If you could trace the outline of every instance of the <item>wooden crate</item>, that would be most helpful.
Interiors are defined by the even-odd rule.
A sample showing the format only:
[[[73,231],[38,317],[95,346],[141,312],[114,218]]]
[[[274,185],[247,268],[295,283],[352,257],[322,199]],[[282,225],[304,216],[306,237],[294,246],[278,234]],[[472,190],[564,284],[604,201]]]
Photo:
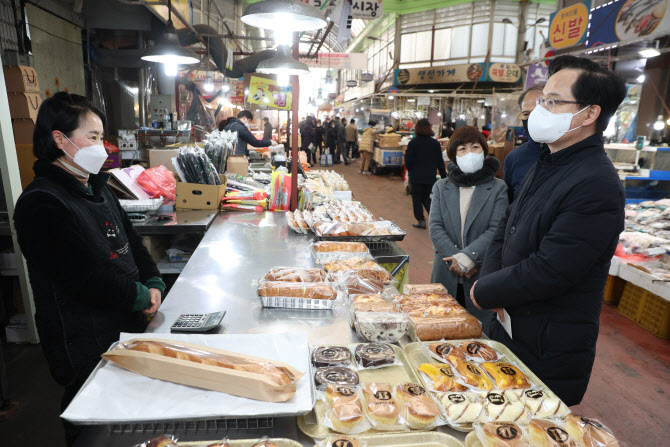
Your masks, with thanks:
[[[620,302],[625,286],[627,282],[624,280],[616,276],[609,275],[606,282],[603,295],[603,302],[607,304],[611,304],[616,305]]]

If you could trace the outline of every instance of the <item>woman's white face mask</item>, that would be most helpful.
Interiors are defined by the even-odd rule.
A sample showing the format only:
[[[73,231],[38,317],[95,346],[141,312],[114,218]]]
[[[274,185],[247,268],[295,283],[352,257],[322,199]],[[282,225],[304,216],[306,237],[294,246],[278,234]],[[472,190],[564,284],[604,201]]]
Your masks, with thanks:
[[[81,148],[80,148],[64,134],[62,134],[70,143],[78,149],[73,158],[66,151],[62,151],[69,157],[79,166],[87,172],[91,174],[98,174],[108,157],[108,155],[103,144],[95,144]]]
[[[467,154],[460,156],[456,156],[456,163],[463,173],[467,174],[471,174],[478,171],[482,169],[485,157],[483,152],[478,153],[468,152]]]

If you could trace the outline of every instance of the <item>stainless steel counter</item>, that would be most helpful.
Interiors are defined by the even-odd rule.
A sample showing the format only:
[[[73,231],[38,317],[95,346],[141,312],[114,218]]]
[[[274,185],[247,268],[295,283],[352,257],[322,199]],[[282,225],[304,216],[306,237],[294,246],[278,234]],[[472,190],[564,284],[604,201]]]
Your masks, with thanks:
[[[136,222],[132,224],[135,229],[140,235],[172,234],[193,233],[200,233],[204,234],[210,227],[218,214],[218,210],[177,210],[176,212],[168,213],[162,213],[158,216],[151,217],[143,222]]]
[[[332,311],[315,311],[261,308],[253,282],[264,276],[270,268],[278,266],[313,266],[308,247],[314,238],[293,233],[288,227],[283,213],[223,213],[218,215],[168,295],[146,332],[169,332],[170,326],[181,313],[204,313],[227,310],[222,326],[213,332],[231,334],[299,332],[307,333],[310,344],[344,344],[364,341],[349,326],[347,309],[339,302]],[[77,445],[130,445],[138,439],[138,435],[110,435],[105,428],[85,428],[85,434]],[[275,418],[273,429],[259,432],[275,437],[285,437],[298,440],[305,446],[313,446],[314,442],[298,430],[295,418]],[[215,439],[213,435],[186,432],[182,440]],[[445,427],[443,431],[464,440],[463,435]],[[241,438],[249,434],[232,432],[230,437]]]

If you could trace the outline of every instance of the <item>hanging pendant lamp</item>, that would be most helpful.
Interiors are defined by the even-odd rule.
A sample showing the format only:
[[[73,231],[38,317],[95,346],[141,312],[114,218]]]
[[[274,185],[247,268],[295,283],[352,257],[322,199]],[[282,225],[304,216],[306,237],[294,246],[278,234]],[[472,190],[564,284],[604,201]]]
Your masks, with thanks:
[[[306,64],[296,60],[291,55],[289,46],[282,45],[277,48],[277,55],[269,59],[260,62],[257,68],[258,72],[267,74],[290,75],[302,75],[310,72],[309,68]]]
[[[250,26],[271,30],[282,30],[294,32],[310,31],[320,29],[326,26],[326,21],[320,14],[319,10],[312,6],[307,5],[296,0],[264,0],[247,6],[241,18],[242,22]]]
[[[191,50],[183,47],[180,43],[171,18],[171,0],[168,0],[168,21],[164,32],[159,43],[148,49],[141,59],[146,61],[174,65],[188,65],[201,62],[196,54]]]

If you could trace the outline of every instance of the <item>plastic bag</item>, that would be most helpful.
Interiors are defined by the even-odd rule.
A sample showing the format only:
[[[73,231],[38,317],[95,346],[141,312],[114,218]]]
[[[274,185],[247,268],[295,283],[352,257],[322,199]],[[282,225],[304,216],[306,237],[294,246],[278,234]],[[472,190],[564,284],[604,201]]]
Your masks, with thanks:
[[[134,447],[177,447],[177,438],[173,435],[167,434],[166,434],[152,438],[145,442],[135,445]]]
[[[173,173],[164,166],[160,165],[145,170],[139,174],[136,180],[145,191],[153,198],[163,197],[167,200],[172,201],[176,201],[176,180]]]
[[[316,368],[320,368],[336,366],[353,367],[353,364],[351,358],[351,353],[348,347],[344,346],[321,346],[314,348],[311,354],[311,359],[312,365]]]
[[[264,280],[273,281],[298,282],[325,282],[327,276],[326,272],[321,269],[315,268],[283,267],[274,267],[265,276]]]
[[[521,447],[529,447],[525,434],[521,427],[513,423],[505,422],[489,422],[484,424],[474,424],[473,427],[478,439],[481,441],[482,445],[496,445],[499,443]]]
[[[493,389],[493,383],[484,370],[479,366],[474,363],[453,356],[449,356],[448,359],[456,374],[456,381],[464,385],[472,388],[476,390],[484,390],[489,391]]]
[[[117,146],[106,140],[104,140],[103,143],[104,148],[108,155],[118,153],[120,152],[120,150]]]
[[[467,391],[466,387],[458,383],[454,380],[455,376],[450,365],[446,364],[440,364],[426,363],[420,365],[418,368],[425,379],[425,383],[429,384],[428,386],[432,391],[443,392],[458,392]]]
[[[367,447],[367,443],[364,441],[359,439],[355,436],[343,435],[331,435],[325,439],[317,442],[317,447],[352,447],[356,446],[361,447]]]
[[[520,424],[526,424],[530,421],[530,417],[527,412],[523,404],[515,394],[511,392],[504,393],[495,391],[487,393],[485,400],[486,415],[487,421],[504,422],[512,422]]]
[[[363,388],[362,392],[365,403],[365,413],[372,426],[375,430],[386,431],[395,431],[408,430],[409,427],[401,417],[400,413],[401,407],[394,396],[394,387],[386,383],[368,383]]]
[[[432,294],[449,295],[448,291],[442,284],[438,283],[431,284],[405,284],[404,289],[405,294]]]
[[[409,328],[409,321],[405,315],[397,312],[355,312],[355,327],[356,331],[365,341],[373,343],[394,343],[401,339],[407,332]]]
[[[411,429],[428,430],[444,423],[439,419],[440,411],[438,406],[433,400],[423,386],[417,383],[408,382],[397,385],[395,395],[401,406],[401,415]]]
[[[532,418],[539,418],[541,419],[553,417],[564,417],[570,413],[568,407],[552,392],[545,388],[533,388],[531,389],[514,391],[524,404],[528,412]]]
[[[324,421],[324,425],[339,433],[350,434],[357,434],[366,431],[370,429],[370,424],[364,416],[361,396],[359,387],[337,386],[330,386],[326,387],[325,398],[327,405],[326,416]]]
[[[445,410],[447,421],[450,425],[456,426],[465,425],[476,422],[483,421],[485,417],[484,404],[477,394],[470,392],[450,392],[441,395],[441,402]]]
[[[382,368],[397,365],[402,365],[402,362],[398,359],[392,346],[385,343],[365,343],[363,344],[358,344],[354,349],[354,357],[359,371],[361,370]]]
[[[338,286],[349,295],[356,294],[381,294],[384,290],[384,285],[383,281],[370,277],[364,272],[351,270],[340,273],[335,279]]]
[[[519,389],[529,389],[532,385],[529,379],[515,364],[504,362],[484,362],[481,365],[484,370],[493,378],[495,386],[500,390]]]
[[[580,442],[582,446],[589,447],[619,447],[619,444],[611,430],[599,421],[595,419],[583,417],[570,413],[567,417],[567,422],[566,429],[570,436]]]

